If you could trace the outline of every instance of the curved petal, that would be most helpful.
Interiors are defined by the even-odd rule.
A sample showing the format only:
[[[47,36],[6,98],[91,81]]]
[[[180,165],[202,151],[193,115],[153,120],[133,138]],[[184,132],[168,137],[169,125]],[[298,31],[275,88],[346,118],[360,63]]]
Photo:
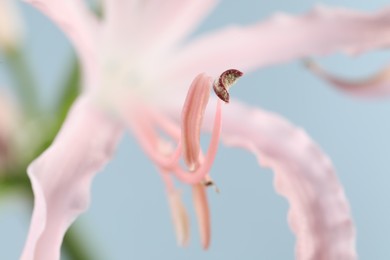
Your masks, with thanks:
[[[356,80],[345,79],[332,74],[328,72],[316,63],[312,61],[306,61],[306,65],[308,69],[321,78],[331,84],[344,91],[354,95],[374,97],[381,98],[387,97],[390,93],[390,67],[384,69],[373,75],[369,77],[364,79]]]
[[[89,82],[88,80],[92,80],[91,74],[95,71],[96,62],[95,58],[97,54],[96,46],[99,28],[97,19],[88,9],[83,1],[79,0],[24,0],[34,6],[51,19],[68,37],[74,46],[83,64],[83,68],[86,73],[86,81],[91,84],[86,84],[86,86],[94,85],[93,82]]]
[[[90,196],[90,186],[93,177],[110,159],[121,136],[122,128],[95,108],[86,98],[82,97],[77,100],[72,109],[59,134],[50,147],[28,167],[28,173],[32,184],[35,197],[35,204],[28,238],[21,259],[26,260],[55,260],[60,258],[60,248],[65,232],[78,215],[85,211],[89,204]]]
[[[343,190],[336,176],[331,163],[328,158],[303,130],[295,128],[290,123],[276,115],[248,107],[233,100],[225,109],[222,139],[227,145],[246,149],[254,153],[261,164],[272,169],[275,174],[275,187],[278,193],[286,197],[290,204],[290,208],[288,217],[290,225],[297,237],[296,255],[298,260],[327,259],[338,259],[349,260],[357,258],[355,250],[355,230],[351,218],[349,206]],[[208,125],[208,131],[212,123],[212,113],[207,113],[204,120]]]
[[[192,41],[178,53],[171,72],[176,76],[181,75],[187,79],[187,74],[196,71],[204,71],[215,78],[228,67],[235,68],[248,72],[261,67],[313,55],[323,55],[338,51],[343,51],[349,53],[357,53],[390,45],[390,9],[388,8],[375,13],[366,13],[338,8],[318,7],[312,11],[302,16],[293,16],[285,14],[277,14],[265,21],[249,26],[233,26],[216,32],[212,32]]]

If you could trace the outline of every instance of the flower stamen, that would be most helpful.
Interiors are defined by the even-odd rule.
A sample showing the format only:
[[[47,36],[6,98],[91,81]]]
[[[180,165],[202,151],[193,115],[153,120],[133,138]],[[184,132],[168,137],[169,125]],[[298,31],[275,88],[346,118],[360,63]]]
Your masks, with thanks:
[[[218,97],[222,100],[227,103],[229,103],[230,96],[228,91],[230,87],[232,87],[243,74],[241,71],[234,69],[229,69],[221,74],[221,76],[214,82],[213,87],[214,91]]]
[[[179,245],[187,245],[189,237],[189,226],[188,217],[180,198],[179,194],[173,185],[171,178],[168,174],[172,173],[176,178],[185,183],[192,185],[194,203],[201,237],[202,245],[204,249],[208,248],[210,244],[211,229],[210,224],[210,214],[208,205],[206,187],[214,186],[216,192],[219,193],[219,190],[210,177],[209,174],[217,152],[219,142],[222,123],[222,101],[229,102],[229,97],[228,88],[230,88],[242,74],[239,70],[226,70],[218,79],[219,85],[214,84],[214,90],[220,98],[216,103],[216,109],[210,143],[205,157],[200,149],[200,135],[203,118],[209,98],[212,82],[210,77],[204,74],[198,75],[192,83],[188,92],[182,112],[182,121],[180,130],[170,119],[158,114],[158,111],[150,111],[146,108],[142,108],[142,113],[137,113],[136,119],[137,123],[132,126],[133,130],[138,137],[141,145],[149,156],[159,166],[162,177],[166,184],[171,211],[174,224]],[[155,128],[156,124],[160,127],[177,142],[176,149],[167,144],[163,139],[159,137]],[[190,171],[183,170],[179,162],[181,154],[189,170]],[[144,121],[145,115],[152,120],[153,124]]]
[[[202,246],[204,250],[208,249],[210,245],[211,229],[210,212],[207,197],[206,188],[201,184],[197,184],[192,186],[193,196],[195,211],[197,217]]]
[[[178,165],[173,171],[176,177],[181,181],[188,184],[196,184],[204,180],[207,174],[209,173],[216,155],[218,147],[221,129],[222,123],[222,111],[221,107],[222,105],[221,100],[218,100],[217,105],[216,113],[214,121],[214,126],[212,131],[212,135],[208,150],[204,161],[196,170],[190,173],[185,171]]]
[[[220,193],[220,189],[219,188],[211,178],[205,178],[207,179],[202,182],[203,186],[207,187],[205,188],[212,187],[213,187],[215,192],[219,194]]]
[[[200,145],[200,133],[203,117],[208,101],[212,82],[210,77],[204,74],[201,74],[196,77],[191,85],[183,108],[182,115],[181,136],[177,136],[177,130],[167,118],[161,118],[146,109],[142,109],[142,117],[137,117],[137,122],[131,126],[138,138],[142,147],[154,162],[162,169],[166,172],[172,173],[182,182],[193,185],[207,180],[206,178],[210,171],[217,152],[222,124],[222,99],[217,100],[213,129],[212,128],[211,140],[204,160],[203,161]],[[164,154],[158,148],[158,141],[160,139],[154,129],[154,126],[145,122],[144,117],[146,114],[153,118],[154,123],[156,123],[172,134],[177,143],[177,147],[170,155]],[[232,69],[224,72],[219,78],[220,85],[226,90],[233,85],[242,74],[240,71]],[[180,167],[179,160],[181,154],[189,170],[189,172]]]
[[[182,122],[181,126],[182,132],[182,136],[183,158],[190,171],[194,171],[199,167],[200,137],[201,128],[203,117],[209,98],[212,79],[205,74],[200,74],[193,81],[188,92],[182,112]]]

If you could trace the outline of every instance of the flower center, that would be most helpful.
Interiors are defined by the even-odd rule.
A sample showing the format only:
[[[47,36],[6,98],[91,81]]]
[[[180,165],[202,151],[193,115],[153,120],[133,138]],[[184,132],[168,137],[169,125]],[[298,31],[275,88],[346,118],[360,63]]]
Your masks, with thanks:
[[[189,231],[188,217],[180,198],[179,192],[175,189],[172,175],[181,181],[191,185],[196,214],[199,224],[201,239],[203,248],[208,249],[210,242],[211,226],[206,187],[215,186],[209,175],[210,170],[216,155],[221,131],[223,101],[228,102],[229,98],[228,88],[243,74],[236,70],[228,70],[221,75],[214,85],[214,90],[218,97],[217,106],[211,140],[208,150],[204,157],[200,147],[200,134],[203,118],[208,102],[213,79],[204,74],[198,75],[193,81],[189,89],[182,111],[180,126],[158,111],[143,107],[136,112],[137,118],[129,120],[131,128],[145,151],[158,167],[166,186],[171,209],[178,240],[181,245],[185,245],[188,241]],[[156,133],[156,125],[178,143],[175,149],[169,145]],[[184,170],[179,163],[181,154],[189,171]]]
[[[184,183],[193,184],[203,183],[209,181],[206,177],[209,173],[217,152],[222,122],[222,100],[227,102],[228,88],[243,74],[237,70],[230,70],[223,72],[217,82],[223,82],[217,86],[214,83],[214,90],[218,96],[223,96],[218,100],[211,140],[207,153],[203,156],[200,146],[200,135],[204,112],[209,100],[209,97],[212,84],[212,79],[208,76],[204,74],[198,75],[192,83],[188,92],[182,112],[181,123],[180,130],[177,125],[164,115],[156,111],[143,107],[137,113],[136,120],[130,120],[136,122],[131,126],[140,141],[142,147],[159,168],[172,174]],[[154,130],[156,125],[177,141],[177,147],[167,155],[167,149],[161,151],[160,147],[168,147],[161,145],[162,140]],[[179,160],[181,155],[188,168],[189,171],[184,170],[179,164]]]

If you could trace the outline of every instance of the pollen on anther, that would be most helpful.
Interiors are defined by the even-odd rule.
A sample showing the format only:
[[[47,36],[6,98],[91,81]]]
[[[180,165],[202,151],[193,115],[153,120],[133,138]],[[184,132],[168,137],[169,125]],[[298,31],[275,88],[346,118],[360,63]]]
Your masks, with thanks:
[[[218,79],[214,81],[213,87],[214,91],[218,97],[222,100],[227,103],[229,102],[230,96],[228,90],[231,86],[235,84],[237,81],[243,74],[241,71],[234,69],[229,69],[222,73]]]

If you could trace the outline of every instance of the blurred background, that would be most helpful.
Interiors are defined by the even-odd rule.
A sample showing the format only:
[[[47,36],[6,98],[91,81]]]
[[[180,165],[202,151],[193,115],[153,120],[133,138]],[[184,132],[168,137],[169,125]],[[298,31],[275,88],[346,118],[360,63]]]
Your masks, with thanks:
[[[186,249],[177,246],[163,184],[154,167],[140,150],[132,136],[126,135],[110,164],[94,179],[91,207],[76,221],[78,241],[98,259],[223,259],[294,259],[294,237],[287,224],[286,217],[288,206],[286,200],[275,193],[273,186],[273,174],[270,170],[260,168],[253,156],[242,150],[234,150],[221,146],[211,174],[221,190],[220,194],[209,191],[212,220],[212,241],[210,249],[205,252],[201,248],[191,200],[190,189],[183,187],[185,201],[191,217],[191,242]],[[357,248],[360,259],[390,260],[390,209],[388,201],[390,197],[390,119],[390,99],[375,100],[352,97],[338,91],[309,73],[302,65],[302,61],[294,61],[286,64],[270,67],[248,75],[240,80],[239,88],[232,90],[233,95],[251,104],[277,113],[287,118],[296,125],[303,127],[331,158],[350,203],[357,230]],[[51,110],[55,105],[74,64],[74,54],[68,40],[48,19],[26,4],[19,3],[25,25],[25,33],[23,54],[39,87],[39,97],[44,109]],[[320,2],[305,0],[285,1],[226,0],[221,2],[195,33],[200,33],[222,27],[230,23],[249,24],[264,19],[274,13],[283,11],[296,14],[309,10]],[[26,239],[31,213],[31,205],[16,188],[0,190],[0,259],[9,260],[18,259]],[[354,57],[335,55],[318,59],[321,64],[332,71],[345,76],[358,77],[368,76],[389,63],[390,51],[381,51]],[[340,1],[321,1],[325,5],[350,7],[359,10],[375,11],[386,6],[387,0],[358,0]],[[15,93],[15,83],[8,67],[9,60],[3,52],[0,57],[0,93]],[[39,125],[33,125],[24,139],[33,140],[35,132],[41,130]]]

